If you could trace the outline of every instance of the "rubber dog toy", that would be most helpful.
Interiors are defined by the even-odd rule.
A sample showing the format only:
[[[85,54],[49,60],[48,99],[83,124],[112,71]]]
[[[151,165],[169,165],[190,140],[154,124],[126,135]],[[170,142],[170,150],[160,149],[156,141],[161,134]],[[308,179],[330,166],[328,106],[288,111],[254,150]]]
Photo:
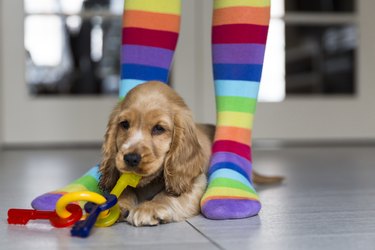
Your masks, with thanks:
[[[97,204],[105,204],[107,200],[101,195],[93,192],[87,191],[81,192],[74,192],[66,194],[59,199],[56,204],[56,212],[60,217],[65,218],[70,217],[70,212],[65,209],[66,205],[72,202],[83,201],[81,200],[93,202]],[[118,198],[127,186],[136,187],[142,177],[133,173],[123,173],[118,180],[115,186],[110,194],[114,195]],[[94,226],[103,227],[107,227],[112,225],[116,222],[120,215],[120,209],[117,203],[114,207],[110,208],[109,212],[105,211],[101,212],[100,216]]]
[[[120,209],[117,202],[118,198],[127,186],[136,187],[141,179],[141,176],[131,173],[125,173],[121,175],[111,193],[105,197],[99,194],[90,191],[74,192],[66,194],[57,201],[55,211],[42,211],[30,209],[8,209],[8,224],[26,224],[29,220],[44,219],[48,219],[53,226],[58,228],[72,226],[75,222],[76,224],[71,231],[72,236],[86,237],[88,236],[94,224],[99,227],[107,227],[113,225],[118,219],[120,215]],[[87,203],[85,207],[86,212],[89,214],[85,221],[79,221],[83,216],[82,208],[78,205],[71,202],[88,201],[93,203]]]

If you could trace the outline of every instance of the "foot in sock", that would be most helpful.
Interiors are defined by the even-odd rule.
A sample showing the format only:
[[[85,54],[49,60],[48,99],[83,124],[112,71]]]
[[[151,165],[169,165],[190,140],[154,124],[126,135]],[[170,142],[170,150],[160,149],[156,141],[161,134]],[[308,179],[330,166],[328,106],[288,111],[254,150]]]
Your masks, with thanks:
[[[214,141],[209,171],[209,180],[208,187],[201,201],[201,210],[204,216],[211,219],[231,219],[244,218],[257,215],[261,207],[258,197],[251,181],[252,165],[251,135],[263,63],[270,11],[270,0],[255,1],[251,0],[214,0],[214,7],[212,38],[212,49],[215,90],[217,109],[217,128]]]
[[[51,192],[46,193],[37,197],[32,201],[31,205],[34,209],[41,210],[48,210],[50,211],[55,210],[56,203],[58,199],[62,196],[67,193],[81,191],[90,191],[98,193],[102,193],[99,188],[98,185],[100,174],[98,165],[93,167],[86,173],[83,176],[64,187]]]
[[[201,201],[201,206],[202,212],[207,218],[214,219],[234,219],[250,217],[258,214],[261,207],[258,196],[254,188],[249,175],[251,168],[251,163],[246,159],[241,157],[234,153],[224,152],[215,152],[212,157],[209,173],[209,184],[206,192]]]

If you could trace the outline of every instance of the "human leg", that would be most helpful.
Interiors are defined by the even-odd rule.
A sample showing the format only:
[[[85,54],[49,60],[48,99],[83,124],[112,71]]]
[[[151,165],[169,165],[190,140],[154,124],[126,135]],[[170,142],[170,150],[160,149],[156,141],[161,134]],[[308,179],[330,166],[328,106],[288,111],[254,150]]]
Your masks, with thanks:
[[[252,166],[251,137],[259,87],[261,76],[270,15],[270,0],[214,0],[214,7],[212,38],[213,66],[214,72],[215,90],[217,109],[217,127],[209,170],[209,182],[207,190],[201,201],[201,210],[205,217],[212,219],[230,219],[250,217],[258,214],[261,207],[258,196],[251,180]]]

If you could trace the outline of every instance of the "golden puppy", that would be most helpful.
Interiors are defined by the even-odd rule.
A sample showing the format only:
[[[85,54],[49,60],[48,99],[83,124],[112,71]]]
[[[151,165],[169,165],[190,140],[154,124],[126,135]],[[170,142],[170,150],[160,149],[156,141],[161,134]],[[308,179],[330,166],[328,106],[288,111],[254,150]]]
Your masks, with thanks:
[[[136,226],[153,225],[175,221],[181,221],[198,214],[200,210],[200,200],[205,190],[207,182],[206,174],[209,162],[214,131],[214,126],[206,125],[196,125],[193,120],[191,112],[181,97],[170,87],[162,83],[153,81],[140,85],[130,91],[124,100],[117,105],[110,116],[103,146],[103,159],[100,166],[101,175],[100,184],[102,189],[109,191],[113,188],[120,174],[126,172],[133,172],[143,177],[136,188],[127,188],[118,200],[122,214],[120,219]],[[277,178],[271,178],[255,175],[254,182],[258,179],[262,182],[276,182],[281,180]]]

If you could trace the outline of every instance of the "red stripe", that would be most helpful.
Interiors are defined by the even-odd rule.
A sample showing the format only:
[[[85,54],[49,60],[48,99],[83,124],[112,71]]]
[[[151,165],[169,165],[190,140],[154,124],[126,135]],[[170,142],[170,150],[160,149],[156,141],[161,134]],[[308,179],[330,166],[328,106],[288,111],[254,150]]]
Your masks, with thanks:
[[[178,33],[166,31],[154,30],[145,29],[137,28],[123,28],[122,35],[122,44],[128,44],[148,46],[157,47],[171,50],[175,50],[177,42],[178,37]]]
[[[249,24],[232,24],[226,25],[214,26],[212,32],[212,40],[213,44],[247,43],[262,44],[266,44],[268,30],[268,26],[257,25]]]
[[[215,141],[213,145],[212,152],[213,154],[217,152],[228,152],[236,154],[252,162],[251,153],[251,149],[249,145],[244,144],[233,141],[225,140],[218,140],[220,141]]]

